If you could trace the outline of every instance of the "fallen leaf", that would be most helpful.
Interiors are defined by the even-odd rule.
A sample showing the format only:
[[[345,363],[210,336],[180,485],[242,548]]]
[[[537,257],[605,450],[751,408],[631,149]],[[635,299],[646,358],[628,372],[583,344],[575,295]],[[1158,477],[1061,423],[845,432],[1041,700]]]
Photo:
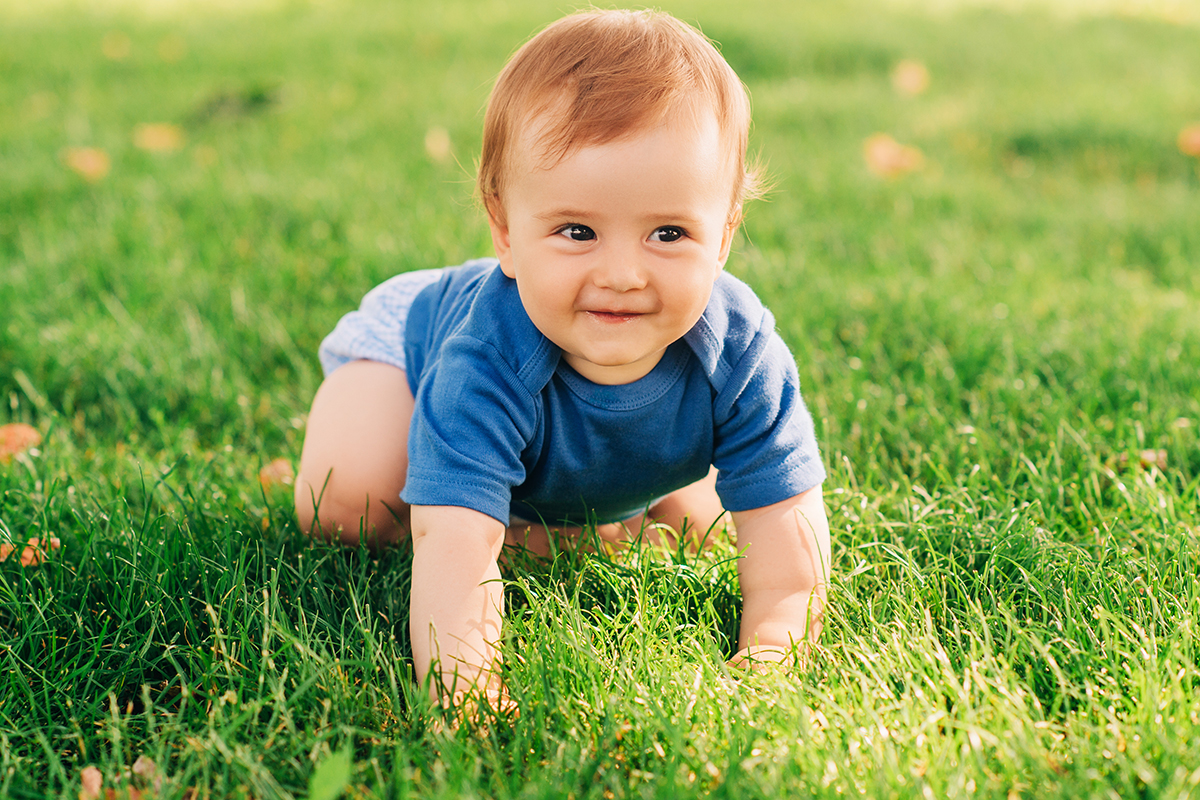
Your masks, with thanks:
[[[894,178],[921,168],[924,163],[924,157],[920,150],[901,144],[888,134],[878,133],[867,138],[864,142],[863,150],[864,158],[869,169],[879,177]]]
[[[1140,452],[1139,456],[1140,466],[1144,469],[1148,469],[1152,466],[1156,467],[1161,471],[1165,471],[1168,463],[1168,452],[1164,449],[1148,449]]]
[[[451,141],[445,128],[438,126],[432,126],[427,131],[424,142],[427,155],[434,161],[438,163],[445,163],[450,159],[452,151]]]
[[[1177,142],[1179,150],[1186,155],[1200,158],[1200,122],[1196,122],[1188,125],[1181,130],[1178,137]]]
[[[182,129],[177,125],[166,123],[144,123],[136,126],[134,132],[134,145],[140,149],[150,152],[172,152],[180,149],[183,145],[184,138]]]
[[[94,766],[87,766],[81,772],[81,781],[82,787],[79,793],[79,800],[96,800],[100,797],[103,780],[102,774],[98,768]]]
[[[928,88],[930,81],[930,73],[923,63],[915,60],[906,59],[899,62],[893,70],[891,77],[892,84],[896,91],[903,95],[914,96],[921,94]]]
[[[105,800],[141,800],[146,796],[144,792],[134,787],[130,786],[121,791],[110,788],[105,790]]]
[[[111,163],[108,154],[102,149],[90,147],[68,147],[63,152],[63,159],[67,166],[89,182],[97,182],[106,176],[110,171]]]
[[[154,761],[143,754],[135,762],[132,767],[132,773],[142,779],[149,783],[154,781],[157,771],[157,767]]]
[[[291,464],[286,458],[276,458],[260,469],[259,480],[264,490],[268,490],[277,485],[292,485],[294,481],[294,472]]]
[[[10,423],[0,426],[0,463],[8,463],[12,457],[37,446],[42,440],[40,433],[30,425],[22,423]]]
[[[1164,449],[1146,449],[1139,451],[1136,462],[1145,471],[1155,466],[1159,471],[1165,471],[1168,463],[1168,452]],[[1121,453],[1118,457],[1110,460],[1110,467],[1114,464],[1118,470],[1127,470],[1134,461],[1129,453]]]

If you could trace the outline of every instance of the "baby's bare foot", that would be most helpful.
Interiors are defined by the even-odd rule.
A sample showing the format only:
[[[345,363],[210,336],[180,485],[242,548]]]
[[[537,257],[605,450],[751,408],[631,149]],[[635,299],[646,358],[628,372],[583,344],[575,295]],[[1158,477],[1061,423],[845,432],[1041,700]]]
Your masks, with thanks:
[[[61,548],[61,541],[56,537],[49,537],[43,544],[41,539],[32,536],[23,547],[20,558],[21,565],[26,567],[39,565],[44,562],[50,553]],[[4,561],[21,546],[13,543],[2,543],[0,547],[0,562]]]

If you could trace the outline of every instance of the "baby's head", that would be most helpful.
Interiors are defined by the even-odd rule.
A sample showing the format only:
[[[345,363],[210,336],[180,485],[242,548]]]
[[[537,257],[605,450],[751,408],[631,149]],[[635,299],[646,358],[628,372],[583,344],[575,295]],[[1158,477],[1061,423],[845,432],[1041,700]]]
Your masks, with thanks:
[[[756,174],[745,163],[751,107],[744,86],[714,46],[700,32],[669,15],[650,11],[597,10],[567,16],[544,29],[515,53],[497,80],[487,107],[477,189],[490,214],[503,225],[505,187],[514,170],[530,164],[549,168],[582,147],[604,144],[654,129],[672,114],[715,115],[722,144],[728,155],[730,224],[738,224],[743,202],[757,192]],[[520,151],[532,141],[531,154]]]

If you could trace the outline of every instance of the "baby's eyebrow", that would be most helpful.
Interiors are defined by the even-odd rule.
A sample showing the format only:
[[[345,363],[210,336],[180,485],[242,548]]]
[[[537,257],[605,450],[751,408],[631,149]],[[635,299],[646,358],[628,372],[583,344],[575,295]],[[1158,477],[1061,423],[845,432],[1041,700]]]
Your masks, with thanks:
[[[561,208],[540,212],[533,215],[535,218],[547,221],[556,221],[568,219],[581,219],[594,216],[594,213],[577,209],[569,208]]]
[[[534,213],[533,218],[548,222],[555,222],[581,220],[594,220],[604,214],[593,211],[565,207]],[[648,224],[663,225],[673,225],[686,228],[695,227],[698,223],[698,219],[686,213],[677,213],[665,212],[645,215],[643,222]]]

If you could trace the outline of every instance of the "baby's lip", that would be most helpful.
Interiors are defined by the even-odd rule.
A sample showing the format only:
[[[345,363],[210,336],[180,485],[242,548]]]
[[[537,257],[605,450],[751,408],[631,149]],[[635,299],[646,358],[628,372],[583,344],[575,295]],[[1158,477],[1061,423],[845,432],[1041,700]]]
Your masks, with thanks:
[[[593,307],[583,309],[589,313],[617,316],[638,316],[650,312],[646,309],[635,307]]]
[[[621,320],[628,319],[643,315],[645,312],[639,310],[629,309],[587,309],[587,313],[605,319]]]

